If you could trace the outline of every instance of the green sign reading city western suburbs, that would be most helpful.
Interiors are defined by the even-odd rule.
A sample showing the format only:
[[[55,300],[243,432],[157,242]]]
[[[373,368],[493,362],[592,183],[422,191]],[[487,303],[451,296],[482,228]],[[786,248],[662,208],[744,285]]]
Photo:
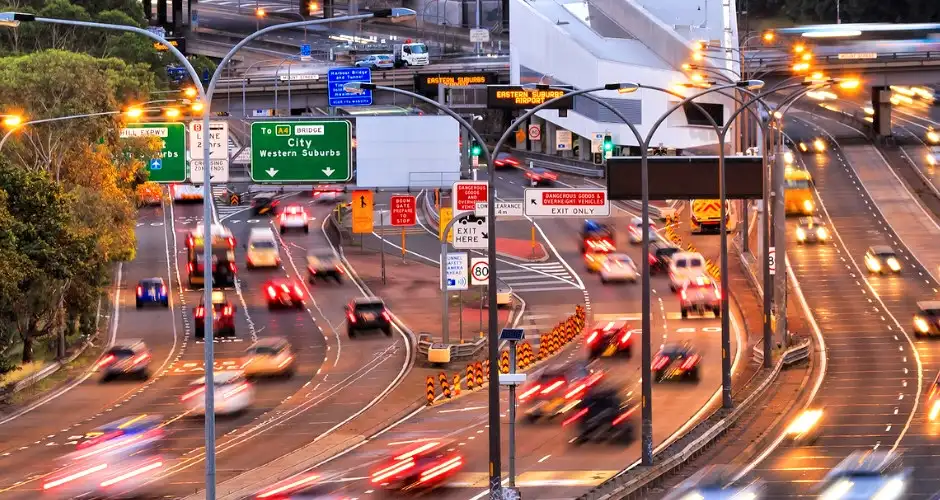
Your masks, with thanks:
[[[351,124],[347,121],[331,121],[309,122],[256,122],[251,125],[251,178],[256,182],[345,182],[351,179]]]
[[[156,137],[162,140],[162,149],[155,158],[145,158],[149,171],[149,180],[158,183],[170,183],[185,182],[187,178],[186,168],[185,125],[181,123],[131,123],[122,128],[120,134],[120,138],[137,137]]]

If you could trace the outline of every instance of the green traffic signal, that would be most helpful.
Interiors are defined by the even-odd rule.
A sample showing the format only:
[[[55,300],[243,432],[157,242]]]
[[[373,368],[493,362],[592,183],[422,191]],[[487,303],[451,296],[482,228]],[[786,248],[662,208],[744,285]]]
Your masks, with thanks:
[[[478,156],[481,154],[482,150],[481,146],[474,144],[471,148],[470,152],[471,156]]]
[[[604,137],[603,145],[603,149],[605,152],[609,152],[613,150],[613,144],[612,137],[608,135]]]

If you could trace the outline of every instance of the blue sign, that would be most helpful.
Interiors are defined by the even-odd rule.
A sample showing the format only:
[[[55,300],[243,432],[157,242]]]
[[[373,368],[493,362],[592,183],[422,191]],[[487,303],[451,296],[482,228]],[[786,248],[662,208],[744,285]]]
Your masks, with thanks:
[[[328,94],[329,106],[341,107],[342,106],[368,106],[373,104],[372,90],[365,90],[361,93],[354,93],[348,92],[344,89],[344,85],[349,82],[371,82],[371,70],[368,68],[336,68],[328,70]]]
[[[522,341],[524,338],[524,329],[517,329],[503,328],[500,333],[499,340],[502,341]]]
[[[162,159],[155,158],[150,160],[150,170],[158,170],[162,169]]]
[[[447,286],[450,287],[455,287],[456,285],[456,280],[454,279],[448,279],[447,282]]]
[[[311,55],[311,48],[310,44],[302,44],[300,47],[300,55],[303,57],[310,57]]]

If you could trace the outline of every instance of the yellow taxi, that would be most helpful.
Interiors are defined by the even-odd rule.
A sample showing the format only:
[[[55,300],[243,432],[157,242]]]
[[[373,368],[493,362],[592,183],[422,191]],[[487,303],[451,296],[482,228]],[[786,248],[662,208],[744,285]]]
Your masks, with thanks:
[[[600,271],[607,262],[610,254],[605,252],[589,252],[584,254],[584,259],[587,270],[592,273],[596,273]]]

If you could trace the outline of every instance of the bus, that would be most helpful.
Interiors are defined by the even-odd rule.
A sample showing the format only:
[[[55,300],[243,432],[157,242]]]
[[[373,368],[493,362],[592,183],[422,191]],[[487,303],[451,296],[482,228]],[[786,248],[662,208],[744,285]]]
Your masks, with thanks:
[[[788,168],[785,172],[785,213],[788,215],[794,215],[805,216],[812,215],[815,211],[815,204],[813,199],[812,186],[812,179],[811,175],[808,171],[794,168]]]
[[[234,249],[235,241],[227,231],[217,233],[213,230],[212,247],[212,258],[213,288],[234,288],[237,269],[235,262],[235,256]],[[190,288],[201,287],[205,285],[204,274],[204,239],[197,235],[191,235],[187,245],[187,269]]]

